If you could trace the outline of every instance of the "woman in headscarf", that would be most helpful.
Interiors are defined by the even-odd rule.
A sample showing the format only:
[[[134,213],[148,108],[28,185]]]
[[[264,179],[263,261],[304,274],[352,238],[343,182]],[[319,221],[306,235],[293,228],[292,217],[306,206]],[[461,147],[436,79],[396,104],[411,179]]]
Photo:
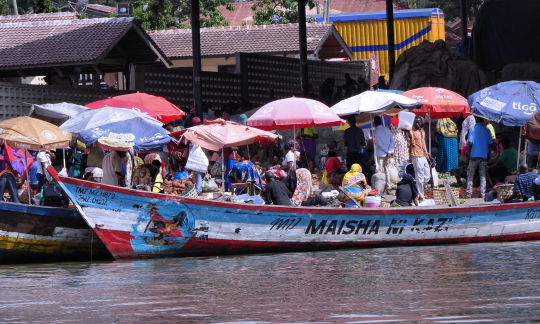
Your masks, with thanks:
[[[445,173],[458,167],[458,143],[457,138],[458,134],[457,125],[449,118],[440,118],[437,123],[437,130],[438,136],[437,140],[438,144],[438,150],[436,168],[437,172],[441,173]]]
[[[291,199],[292,204],[295,206],[299,206],[311,196],[312,190],[312,181],[311,172],[307,169],[301,168],[296,170],[296,177],[297,179],[296,184],[296,188]]]
[[[392,204],[392,206],[398,207],[404,207],[411,206],[415,200],[417,200],[419,197],[416,184],[414,179],[412,175],[408,173],[405,173],[402,178],[402,179],[397,185],[396,194],[396,198]]]
[[[356,207],[356,205],[349,197],[353,198],[359,203],[364,205],[365,195],[364,190],[367,185],[367,181],[365,176],[362,172],[362,167],[356,163],[352,165],[350,170],[345,174],[343,178],[342,185],[344,193],[340,194],[340,200],[346,203],[346,207]]]
[[[329,151],[325,166],[325,171],[324,171],[322,179],[321,178],[322,183],[329,187],[333,187],[329,180],[333,176],[333,172],[334,172],[339,169],[342,168],[342,164],[337,156],[335,151]]]

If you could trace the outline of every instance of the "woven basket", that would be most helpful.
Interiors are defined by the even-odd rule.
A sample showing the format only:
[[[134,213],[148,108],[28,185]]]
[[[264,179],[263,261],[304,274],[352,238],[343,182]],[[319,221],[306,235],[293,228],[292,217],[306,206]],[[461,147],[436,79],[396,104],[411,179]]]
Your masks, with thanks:
[[[184,197],[195,198],[199,198],[196,188],[195,184],[187,193],[183,194]]]
[[[502,184],[504,185],[499,185],[496,187],[497,193],[497,199],[502,202],[511,196],[512,196],[513,192],[514,185],[512,184]]]
[[[433,198],[436,205],[451,205],[450,199],[447,195],[445,188],[433,188]],[[460,188],[452,187],[451,187],[451,191],[454,196],[455,199],[458,200],[460,196]]]

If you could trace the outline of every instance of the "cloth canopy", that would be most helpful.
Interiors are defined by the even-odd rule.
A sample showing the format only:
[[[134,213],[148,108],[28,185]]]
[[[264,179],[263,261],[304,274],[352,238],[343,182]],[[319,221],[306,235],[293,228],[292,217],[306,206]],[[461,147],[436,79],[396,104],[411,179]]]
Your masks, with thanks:
[[[90,109],[90,108],[72,103],[62,102],[61,103],[45,104],[33,104],[28,115],[36,114],[36,115],[64,121],[68,119],[76,116],[85,111]]]
[[[183,137],[194,144],[213,151],[217,151],[225,147],[229,147],[245,145],[256,143],[266,144],[276,142],[278,138],[278,135],[262,130],[237,123],[220,119],[210,121],[205,120],[203,124],[191,127],[181,131],[170,134],[170,136],[178,138]]]
[[[84,106],[94,109],[98,109],[106,107],[117,107],[135,110],[148,115],[166,124],[174,120],[180,119],[187,114],[172,103],[162,97],[156,96],[141,92],[126,94],[95,101],[87,104]]]
[[[538,110],[540,106],[540,84],[532,81],[510,81],[503,82],[481,90],[469,96],[469,103],[474,114],[492,121],[501,122],[506,126],[524,126],[534,115]]]
[[[331,126],[337,126],[345,122],[338,116],[326,105],[316,100],[304,98],[291,97],[270,102],[258,109],[247,121],[247,125],[265,130],[283,129],[304,128],[308,128],[314,126],[320,127]]]
[[[450,90],[437,87],[422,87],[403,92],[403,96],[414,99],[423,105],[419,108],[411,111],[418,116],[424,117],[427,113],[431,119],[449,117],[469,116],[471,112],[468,104],[466,98]]]
[[[48,122],[27,116],[23,116],[0,121],[0,139],[7,143],[11,147],[28,149],[37,151],[43,149],[47,150],[52,149],[68,147],[71,137],[70,133]]]
[[[342,100],[330,108],[339,116],[368,113],[372,115],[377,115],[381,114],[392,115],[397,114],[401,108],[411,108],[419,106],[419,103],[415,100],[396,93],[384,91],[365,91],[357,95]],[[368,116],[365,118],[372,118]]]
[[[102,126],[107,124],[135,119],[142,120],[160,127],[164,124],[157,120],[137,111],[121,108],[107,107],[102,109],[85,111],[69,119],[59,126],[60,128],[74,133],[78,133],[82,131]]]

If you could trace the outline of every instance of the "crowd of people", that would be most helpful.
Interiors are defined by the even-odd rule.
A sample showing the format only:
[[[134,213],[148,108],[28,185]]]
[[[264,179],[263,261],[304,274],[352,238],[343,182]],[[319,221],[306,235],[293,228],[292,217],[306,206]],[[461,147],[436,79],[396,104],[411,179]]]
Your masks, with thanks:
[[[221,199],[245,195],[246,201],[255,202],[257,196],[267,204],[295,206],[322,206],[363,207],[370,196],[392,196],[391,206],[404,206],[421,205],[426,201],[426,186],[434,181],[434,173],[453,175],[459,183],[466,178],[466,198],[477,197],[488,201],[497,199],[497,186],[513,182],[513,194],[505,197],[506,201],[534,199],[540,195],[540,180],[535,172],[540,145],[528,142],[526,159],[518,168],[517,161],[518,152],[507,135],[498,140],[493,126],[487,120],[472,116],[459,120],[441,118],[436,121],[436,151],[433,158],[428,146],[425,119],[416,116],[409,128],[402,128],[394,118],[388,121],[378,116],[374,117],[372,129],[357,128],[358,115],[346,116],[349,126],[343,133],[343,142],[333,140],[320,145],[316,127],[298,129],[294,140],[281,140],[269,146],[226,147],[220,152],[212,152],[186,142],[171,143],[165,153],[135,154],[133,149],[103,150],[97,144],[87,148],[81,141],[75,141],[68,152],[50,151],[28,152],[34,159],[29,165],[22,167],[16,163],[18,153],[4,144],[2,148],[3,159],[0,163],[0,191],[8,191],[10,199],[15,202],[31,199],[33,203],[66,206],[69,202],[52,180],[47,171],[49,165],[55,166],[58,171],[66,167],[65,175],[106,184],[170,194],[198,196],[202,198]],[[199,118],[191,114],[183,119],[183,126],[192,127],[202,123]],[[238,120],[244,124],[248,116],[241,114]],[[173,131],[174,125],[166,125],[168,130]],[[473,196],[473,187],[480,188]]]

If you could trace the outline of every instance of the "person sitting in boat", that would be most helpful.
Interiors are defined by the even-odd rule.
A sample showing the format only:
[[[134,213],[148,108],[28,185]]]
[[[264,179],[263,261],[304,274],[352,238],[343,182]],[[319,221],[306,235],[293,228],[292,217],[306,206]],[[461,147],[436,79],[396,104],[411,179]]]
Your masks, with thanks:
[[[397,184],[396,193],[396,199],[392,202],[391,206],[396,207],[406,207],[418,204],[419,195],[417,189],[416,183],[411,173],[404,173],[401,180]]]
[[[102,182],[103,176],[103,171],[101,168],[97,167],[86,167],[84,171],[83,179],[89,181],[100,183]]]
[[[231,183],[248,183],[248,195],[255,195],[262,191],[262,181],[258,171],[255,165],[249,160],[244,160],[239,154],[240,161],[236,163],[233,167],[229,172],[227,176]],[[245,188],[237,188],[236,193],[237,195],[242,193]]]
[[[367,181],[365,176],[362,172],[362,167],[358,163],[352,164],[351,169],[345,174],[343,178],[342,183],[343,192],[340,194],[339,199],[344,202],[346,207],[357,207],[356,203],[353,202],[352,199],[356,200],[357,203],[364,205],[365,195],[364,189],[367,187]]]
[[[325,166],[325,170],[322,177],[321,181],[328,187],[332,187],[332,186],[328,180],[328,179],[333,177],[333,173],[342,168],[342,164],[337,155],[335,151],[329,151],[327,160]]]
[[[133,180],[133,187],[137,189],[155,192],[160,192],[161,184],[156,185],[156,182],[160,179],[158,178],[159,172],[159,168],[158,163],[151,163],[149,164],[144,164],[140,166],[135,170]]]
[[[267,171],[264,176],[266,183],[264,195],[265,200],[266,204],[282,205],[287,206],[291,206],[291,201],[292,193],[287,187],[285,183],[275,178],[273,171]]]
[[[2,166],[2,171],[0,171],[0,192],[3,196],[6,189],[8,190],[10,197],[11,202],[19,203],[17,188],[17,179],[19,178],[19,174],[12,168],[11,161],[17,160],[13,153],[11,148],[4,143],[3,150],[3,157]]]
[[[237,162],[238,152],[238,147],[232,147],[228,148],[223,148],[223,157],[225,160],[225,191],[232,191],[232,185],[229,179],[228,175]]]
[[[304,202],[309,199],[313,191],[312,184],[312,180],[311,173],[308,169],[304,168],[296,169],[296,188],[291,198],[291,201],[294,206],[300,206]]]
[[[514,182],[513,194],[504,201],[507,202],[511,202],[517,199],[521,199],[522,201],[526,201],[533,197],[533,187],[534,181],[540,176],[536,173],[528,171],[528,166],[524,163],[519,166],[519,174],[516,178]]]

